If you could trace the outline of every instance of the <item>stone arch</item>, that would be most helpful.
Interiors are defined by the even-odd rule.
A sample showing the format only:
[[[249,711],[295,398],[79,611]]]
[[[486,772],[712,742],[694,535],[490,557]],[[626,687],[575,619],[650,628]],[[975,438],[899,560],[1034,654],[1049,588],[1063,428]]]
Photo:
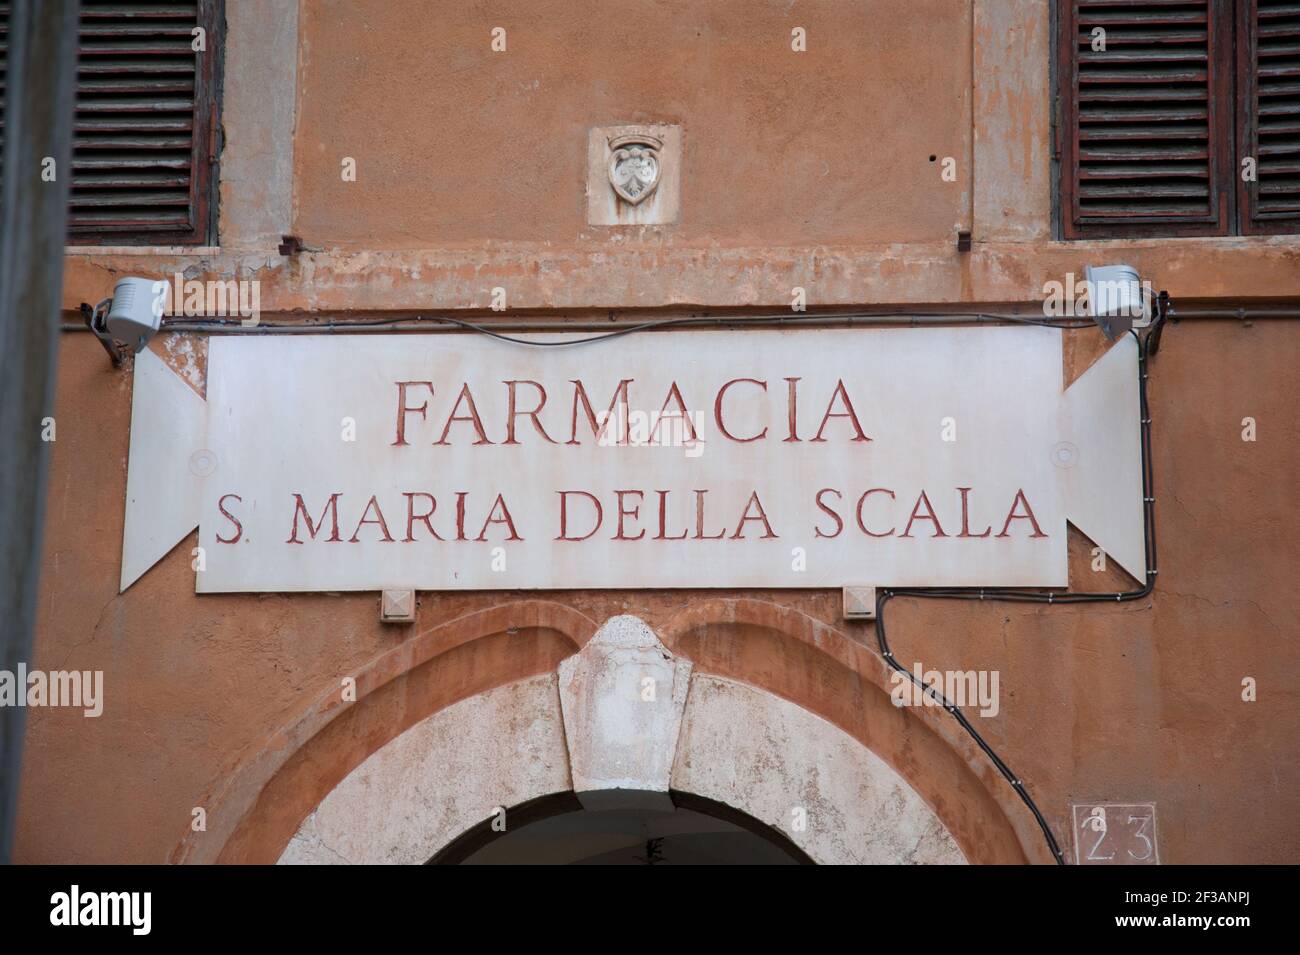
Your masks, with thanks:
[[[697,664],[671,652],[639,618],[622,616],[609,619],[581,652],[564,660],[556,670],[499,686],[434,712],[370,754],[328,793],[302,823],[279,859],[283,862],[424,862],[501,807],[528,805],[571,791],[587,809],[634,800],[669,800],[671,791],[685,793],[732,807],[779,830],[815,861],[832,863],[961,862],[969,858],[942,819],[900,773],[851,734],[789,698],[715,672],[701,672]],[[738,620],[753,608],[734,608]]]
[[[597,686],[597,656],[632,659],[639,679],[654,663],[677,716],[659,717],[652,733],[626,720],[595,720],[592,732],[571,731],[540,782],[526,773],[517,794],[506,788],[491,805],[507,805],[558,792],[579,792],[586,799],[639,789],[649,775],[656,780],[645,790],[667,794],[674,779],[700,798],[743,798],[740,769],[730,774],[690,759],[708,736],[725,739],[725,725],[693,716],[709,695],[723,698],[752,725],[776,726],[793,719],[816,718],[816,737],[853,741],[841,763],[878,761],[858,774],[913,798],[932,814],[961,857],[973,862],[1053,862],[1032,818],[973,742],[945,713],[927,708],[896,709],[889,701],[890,672],[881,659],[849,635],[804,613],[760,600],[717,597],[694,602],[659,626],[663,641],[636,617],[613,617],[602,629],[616,638],[592,643],[596,622],[576,610],[551,601],[523,600],[467,615],[424,632],[376,659],[356,675],[357,700],[343,705],[336,690],[323,695],[204,796],[209,831],[186,834],[172,855],[171,862],[271,862],[301,849],[304,830],[327,801],[374,756],[427,722],[421,733],[432,733],[437,715],[458,706],[493,705],[493,691],[545,695],[551,728],[574,722],[584,686]],[[671,760],[649,760],[623,743],[672,736]],[[476,803],[447,817],[444,830],[481,821],[484,808]],[[614,756],[638,763],[640,778],[622,780],[608,764]],[[526,701],[515,700],[498,712],[517,721]],[[821,848],[814,858],[849,858]],[[577,753],[572,741],[585,740],[591,753]],[[689,741],[679,754],[675,745],[680,730]],[[688,688],[697,688],[696,705],[687,708]],[[495,765],[509,766],[513,757],[504,752]],[[822,770],[815,762],[802,770],[815,775]],[[590,697],[609,701],[609,690]],[[785,775],[799,779],[797,766]]]

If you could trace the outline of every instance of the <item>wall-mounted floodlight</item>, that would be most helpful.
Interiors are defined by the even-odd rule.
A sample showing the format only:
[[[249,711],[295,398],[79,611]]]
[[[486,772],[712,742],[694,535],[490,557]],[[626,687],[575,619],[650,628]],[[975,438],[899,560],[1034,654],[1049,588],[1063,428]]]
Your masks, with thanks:
[[[161,317],[165,308],[168,286],[166,282],[136,277],[128,277],[119,280],[115,285],[112,297],[99,302],[87,316],[87,322],[94,333],[105,345],[112,357],[116,352],[114,341],[120,342],[134,353],[140,352],[158,331]],[[83,312],[90,307],[83,305]]]
[[[1112,341],[1131,330],[1134,326],[1143,327],[1150,323],[1150,296],[1142,286],[1137,270],[1125,264],[1099,267],[1089,266],[1085,267],[1085,279],[1088,291],[1089,313],[1108,340]]]

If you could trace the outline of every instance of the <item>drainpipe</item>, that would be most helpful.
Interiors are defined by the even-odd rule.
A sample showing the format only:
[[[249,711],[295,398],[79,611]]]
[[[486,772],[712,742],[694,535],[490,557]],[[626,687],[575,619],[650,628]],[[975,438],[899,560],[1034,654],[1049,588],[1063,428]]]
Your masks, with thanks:
[[[11,0],[8,28],[8,64],[3,169],[0,198],[0,444],[0,664],[0,670],[16,675],[19,663],[30,664],[37,598],[49,447],[43,435],[45,418],[52,419],[61,298],[77,62],[79,0]],[[0,865],[11,860],[26,707],[0,705]],[[52,182],[42,176],[54,160]],[[26,686],[14,687],[25,703]]]

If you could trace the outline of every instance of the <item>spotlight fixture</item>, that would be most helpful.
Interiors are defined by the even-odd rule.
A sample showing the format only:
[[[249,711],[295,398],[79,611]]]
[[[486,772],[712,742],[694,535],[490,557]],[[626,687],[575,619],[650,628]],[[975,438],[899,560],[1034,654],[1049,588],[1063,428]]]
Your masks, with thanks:
[[[120,342],[134,353],[140,352],[158,331],[162,314],[166,305],[168,286],[166,282],[137,277],[128,277],[119,280],[115,285],[112,297],[102,301],[93,308],[87,318],[90,328],[113,354],[115,341]]]
[[[1135,327],[1145,327],[1150,321],[1150,297],[1140,280],[1137,270],[1128,265],[1088,266],[1084,269],[1090,314],[1108,340],[1114,340]]]

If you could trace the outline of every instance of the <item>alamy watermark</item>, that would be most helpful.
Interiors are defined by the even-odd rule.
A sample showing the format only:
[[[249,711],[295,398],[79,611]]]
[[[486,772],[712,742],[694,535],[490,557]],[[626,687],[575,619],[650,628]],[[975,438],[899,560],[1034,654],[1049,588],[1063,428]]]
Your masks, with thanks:
[[[99,717],[103,711],[103,671],[54,671],[28,670],[25,663],[19,663],[16,671],[0,670],[0,707],[73,707],[83,709],[83,715],[92,718]]]
[[[997,670],[940,671],[923,669],[920,663],[915,663],[912,674],[896,670],[891,676],[894,687],[890,694],[895,707],[914,706],[943,706],[950,704],[960,708],[978,706],[980,717],[995,717],[1000,709],[999,694],[1000,674]]]
[[[604,447],[681,447],[688,459],[703,455],[705,442],[698,437],[705,425],[704,412],[687,410],[670,412],[658,411],[629,410],[628,405],[620,402],[613,411],[601,411],[596,414],[598,429],[598,445]]]
[[[99,892],[82,890],[74,883],[68,892],[56,892],[51,897],[50,924],[54,926],[129,926],[135,936],[148,935],[151,930],[151,892],[145,891]]]
[[[238,317],[244,326],[257,326],[260,321],[260,280],[210,280],[186,279],[182,273],[176,272],[171,281],[159,280],[152,284],[154,314],[160,318],[164,315],[191,317]]]
[[[1073,272],[1068,272],[1063,281],[1051,280],[1043,284],[1043,314],[1049,318],[1074,317],[1090,317],[1093,313],[1093,305],[1097,305],[1097,312],[1107,314],[1125,314],[1136,319],[1150,315],[1155,301],[1155,294],[1150,281],[1096,280],[1079,279]]]

